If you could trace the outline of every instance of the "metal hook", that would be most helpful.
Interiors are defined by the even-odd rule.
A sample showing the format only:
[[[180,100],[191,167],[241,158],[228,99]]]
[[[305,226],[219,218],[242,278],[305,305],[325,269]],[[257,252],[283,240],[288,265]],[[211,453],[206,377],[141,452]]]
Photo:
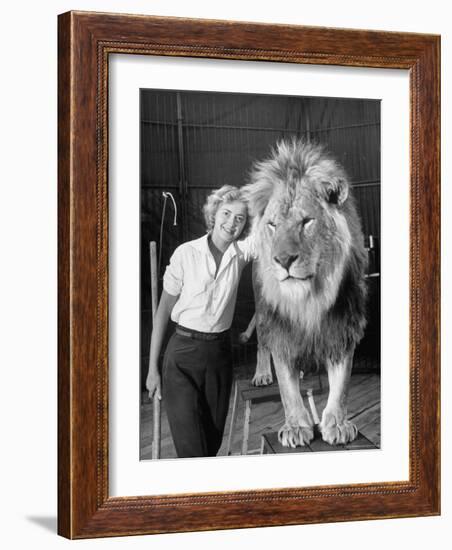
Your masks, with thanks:
[[[171,192],[165,192],[165,191],[162,193],[164,198],[166,199],[169,197],[170,197],[173,203],[174,209],[174,220],[173,225],[176,226],[177,224],[177,206],[174,198]]]

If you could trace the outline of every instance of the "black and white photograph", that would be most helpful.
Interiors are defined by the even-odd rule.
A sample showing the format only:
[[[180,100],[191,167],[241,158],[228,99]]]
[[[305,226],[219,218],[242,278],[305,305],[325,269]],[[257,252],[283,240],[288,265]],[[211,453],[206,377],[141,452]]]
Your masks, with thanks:
[[[380,329],[380,256],[381,102],[375,99],[140,89],[140,460],[315,452],[378,450],[381,446]]]

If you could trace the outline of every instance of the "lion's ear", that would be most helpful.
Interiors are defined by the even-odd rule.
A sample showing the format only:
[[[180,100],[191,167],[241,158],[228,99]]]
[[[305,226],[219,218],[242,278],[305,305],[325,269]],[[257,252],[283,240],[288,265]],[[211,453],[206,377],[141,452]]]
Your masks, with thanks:
[[[344,203],[348,196],[349,190],[349,185],[347,179],[342,177],[334,177],[332,178],[321,182],[322,187],[322,191],[328,203],[335,205],[340,205]]]
[[[347,199],[349,192],[349,185],[347,175],[339,164],[335,161],[331,159],[324,159],[307,169],[306,175],[313,181],[318,193],[328,203],[334,205],[342,205]]]
[[[245,200],[247,201],[250,214],[254,217],[262,217],[274,190],[274,184],[266,179],[259,179],[253,178],[255,182],[244,186],[242,189]]]

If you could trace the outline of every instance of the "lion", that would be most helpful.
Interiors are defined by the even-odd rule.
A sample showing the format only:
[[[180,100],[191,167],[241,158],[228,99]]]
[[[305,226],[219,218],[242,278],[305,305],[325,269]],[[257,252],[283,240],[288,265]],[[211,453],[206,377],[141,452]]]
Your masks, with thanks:
[[[314,438],[314,424],[299,392],[300,364],[325,365],[328,375],[329,393],[319,426],[322,439],[332,445],[349,443],[357,437],[357,428],[347,417],[347,397],[355,347],[363,336],[366,323],[366,291],[365,276],[367,261],[360,221],[345,170],[322,146],[297,139],[278,142],[269,157],[255,164],[251,171],[250,180],[244,188],[253,220],[252,231],[257,257],[254,268],[256,283],[256,326],[259,345],[256,372],[252,382],[256,385],[264,385],[272,382],[270,354],[275,368],[286,420],[277,435],[282,446],[296,447],[308,444]]]

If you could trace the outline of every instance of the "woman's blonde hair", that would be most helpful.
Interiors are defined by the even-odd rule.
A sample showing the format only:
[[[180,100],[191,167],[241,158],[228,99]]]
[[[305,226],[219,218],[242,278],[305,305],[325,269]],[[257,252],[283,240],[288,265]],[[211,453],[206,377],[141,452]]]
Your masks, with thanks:
[[[220,188],[212,192],[207,198],[206,202],[203,207],[203,211],[207,232],[212,231],[215,223],[215,217],[219,207],[224,204],[237,201],[242,202],[246,205],[247,209],[246,223],[239,237],[240,240],[247,235],[250,225],[250,219],[248,211],[248,204],[240,188],[229,185],[225,185]]]

